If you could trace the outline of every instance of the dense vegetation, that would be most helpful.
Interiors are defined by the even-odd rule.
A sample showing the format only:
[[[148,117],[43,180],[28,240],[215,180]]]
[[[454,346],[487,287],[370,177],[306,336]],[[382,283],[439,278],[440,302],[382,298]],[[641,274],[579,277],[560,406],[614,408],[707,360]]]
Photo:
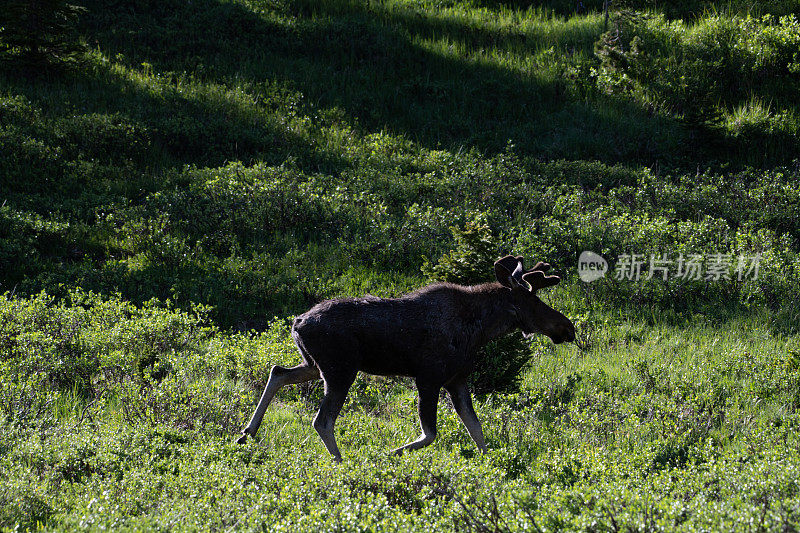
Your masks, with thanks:
[[[65,2],[14,3],[0,18],[0,293],[0,529],[471,530],[795,530],[800,528],[800,311],[800,2],[613,1],[607,21],[600,1],[386,0],[128,0]],[[310,425],[321,393],[319,385],[285,390],[270,409],[256,441],[237,447],[233,438],[251,413],[272,364],[298,361],[287,330],[291,317],[323,298],[368,293],[392,297],[437,278],[472,283],[490,279],[492,260],[507,251],[550,261],[565,281],[543,297],[578,325],[578,347],[512,336],[487,347],[473,382],[490,452],[479,456],[445,399],[439,405],[440,432],[434,446],[396,459],[384,454],[417,434],[414,386],[403,379],[358,378],[336,429],[345,463],[333,464]],[[760,257],[758,277],[614,279],[618,256],[632,254]],[[577,258],[590,249],[611,260],[611,274],[589,285],[577,279]],[[32,22],[18,13],[38,7],[54,16]],[[25,28],[35,22],[45,29],[37,41]]]

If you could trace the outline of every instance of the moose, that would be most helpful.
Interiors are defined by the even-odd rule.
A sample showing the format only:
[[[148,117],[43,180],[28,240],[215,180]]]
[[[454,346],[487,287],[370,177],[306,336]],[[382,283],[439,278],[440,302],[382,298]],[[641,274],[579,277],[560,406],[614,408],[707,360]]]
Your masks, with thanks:
[[[322,379],[324,383],[324,395],[313,425],[334,461],[341,462],[341,454],[334,437],[334,424],[358,372],[387,376],[407,376],[415,379],[419,395],[418,410],[422,433],[417,439],[393,451],[398,456],[406,450],[419,449],[431,444],[436,435],[438,398],[442,386],[448,392],[455,410],[479,450],[486,451],[482,428],[474,410],[467,380],[475,365],[478,349],[491,340],[519,327],[526,337],[538,332],[547,336],[556,344],[575,339],[575,328],[569,319],[537,298],[537,290],[556,285],[560,280],[559,276],[545,275],[551,265],[539,262],[530,270],[524,269],[522,257],[508,255],[493,263],[497,281],[473,286],[465,286],[449,283],[435,283],[398,298],[380,298],[371,296],[330,300],[318,304],[294,320],[291,334],[304,362],[292,368],[274,366],[254,413],[237,442],[242,443],[255,436],[267,408],[279,389],[287,385]]]

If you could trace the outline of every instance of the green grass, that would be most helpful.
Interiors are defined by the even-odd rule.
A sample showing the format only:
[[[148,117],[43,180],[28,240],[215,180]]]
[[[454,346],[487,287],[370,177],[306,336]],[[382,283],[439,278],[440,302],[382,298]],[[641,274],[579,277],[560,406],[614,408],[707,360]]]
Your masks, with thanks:
[[[448,403],[439,403],[439,435],[433,446],[397,459],[386,452],[418,434],[414,391],[403,381],[359,377],[337,425],[344,464],[332,463],[310,425],[320,389],[285,389],[268,412],[258,438],[244,446],[233,445],[232,436],[255,402],[270,365],[297,361],[285,322],[278,321],[263,335],[227,334],[198,327],[198,319],[155,306],[137,310],[118,300],[84,299],[85,307],[55,306],[42,300],[3,300],[3,343],[17,343],[2,369],[21,401],[3,401],[2,492],[4,526],[53,529],[264,528],[373,530],[386,528],[479,530],[494,523],[499,530],[640,526],[656,529],[743,529],[753,519],[767,530],[798,527],[797,467],[798,339],[772,336],[766,317],[740,317],[723,324],[668,325],[609,319],[596,331],[590,352],[537,340],[531,346],[531,366],[519,394],[480,396],[475,406],[484,424],[489,453],[479,456]],[[98,354],[94,397],[68,388],[53,405],[47,401],[57,389],[28,390],[21,384],[52,376],[52,362],[40,359],[30,343],[62,342],[70,330],[83,339],[73,344],[78,361]],[[155,367],[149,360],[145,345],[157,351]],[[34,419],[19,411],[31,407],[38,412]]]
[[[797,22],[797,2],[625,2],[630,11],[611,12],[607,34],[600,2],[576,2],[193,0],[87,2],[78,30],[87,46],[78,61],[29,71],[0,60],[0,292],[0,530],[427,530],[444,531],[587,530],[793,530],[800,527],[798,431],[800,299]],[[299,358],[287,332],[291,317],[324,298],[366,294],[395,296],[423,285],[431,277],[489,279],[493,257],[509,252],[551,262],[565,281],[542,297],[575,321],[582,348],[512,338],[490,348],[474,384],[490,453],[479,455],[445,399],[439,406],[440,431],[434,446],[396,459],[386,453],[417,435],[416,393],[407,379],[358,378],[336,428],[345,463],[333,464],[311,426],[322,387],[284,389],[268,412],[257,440],[241,447],[233,444],[274,364],[295,364]],[[621,253],[762,255],[760,278],[719,282],[577,280],[577,257],[585,249],[615,261]],[[528,358],[518,381],[506,371]]]

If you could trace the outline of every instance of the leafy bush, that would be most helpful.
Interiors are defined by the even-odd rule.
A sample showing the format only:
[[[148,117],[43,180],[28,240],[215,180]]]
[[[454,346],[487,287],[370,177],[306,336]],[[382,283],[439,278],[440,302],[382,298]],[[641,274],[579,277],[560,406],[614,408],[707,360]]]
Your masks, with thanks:
[[[798,120],[795,95],[800,88],[800,24],[795,15],[734,18],[711,13],[694,22],[669,21],[662,15],[622,11],[618,14],[613,28],[602,36],[596,45],[596,54],[602,62],[598,84],[607,93],[633,96],[639,103],[655,110],[673,115],[694,126],[724,127],[727,134],[751,144],[757,143],[758,151],[750,161],[759,162],[755,155],[765,151],[773,159],[780,156],[780,151],[772,152],[767,139],[773,144],[780,140],[783,151],[797,151]],[[759,102],[770,101],[774,109]]]
[[[73,290],[68,300],[59,302],[44,293],[28,299],[13,298],[6,294],[0,297],[0,344],[3,348],[1,373],[10,385],[3,389],[3,409],[6,415],[22,421],[41,413],[43,406],[55,396],[66,393],[75,394],[91,400],[106,395],[114,396],[120,392],[119,387],[130,385],[138,392],[144,384],[158,375],[157,368],[172,364],[170,355],[179,352],[185,356],[190,350],[198,350],[213,328],[202,327],[204,309],[198,306],[195,314],[181,313],[152,301],[140,308],[115,298],[105,299],[95,294]]]
[[[475,284],[490,280],[493,274],[493,264],[497,257],[499,248],[488,224],[485,214],[479,213],[466,223],[463,229],[454,226],[450,228],[455,242],[455,248],[441,258],[433,265],[426,261],[421,268],[422,272],[430,281],[445,281],[463,284]]]
[[[531,350],[529,345],[518,331],[492,341],[482,348],[478,356],[474,373],[470,377],[474,391],[480,395],[492,393],[512,393],[519,390],[524,372],[528,365],[531,357]]]

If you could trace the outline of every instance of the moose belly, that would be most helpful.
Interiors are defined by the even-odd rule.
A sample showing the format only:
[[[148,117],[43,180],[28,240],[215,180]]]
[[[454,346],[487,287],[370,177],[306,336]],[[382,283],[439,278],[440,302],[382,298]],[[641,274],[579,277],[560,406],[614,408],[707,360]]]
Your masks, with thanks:
[[[360,338],[359,347],[359,370],[371,374],[389,376],[393,375],[416,376],[421,364],[427,357],[426,347],[429,347],[430,340],[424,331],[408,331],[400,330],[394,335],[364,335]]]
[[[415,376],[415,365],[413,361],[409,361],[405,356],[407,354],[399,354],[389,348],[382,350],[370,350],[363,353],[360,361],[359,370],[368,374],[384,376]]]
[[[443,344],[440,339],[434,338],[426,327],[416,329],[402,329],[390,339],[385,336],[362,336],[359,345],[359,370],[369,374],[387,376],[397,375],[402,376],[417,377],[422,373],[433,373],[447,372],[448,363],[441,349],[435,349]]]

